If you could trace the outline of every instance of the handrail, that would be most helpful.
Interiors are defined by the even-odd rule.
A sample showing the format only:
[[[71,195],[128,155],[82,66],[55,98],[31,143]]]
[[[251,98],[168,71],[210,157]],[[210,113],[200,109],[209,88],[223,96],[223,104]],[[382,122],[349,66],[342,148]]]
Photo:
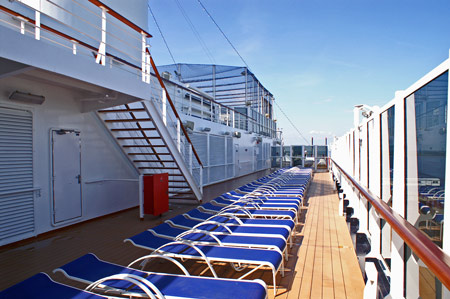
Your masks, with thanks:
[[[376,210],[391,226],[404,241],[412,250],[425,264],[448,289],[450,289],[450,257],[439,247],[434,243],[424,234],[396,212],[383,201],[368,190],[363,187],[338,165],[331,157],[330,160],[338,169],[351,183],[372,205]]]
[[[155,74],[164,90],[166,91],[167,98],[174,113],[176,117],[180,120],[180,124],[181,128],[189,143],[193,145],[183,125],[174,105],[158,71],[152,57],[150,55],[152,66],[155,72]],[[43,29],[53,33],[68,40],[71,40],[79,44],[84,46],[89,49],[97,51],[96,48],[82,41],[65,34],[45,25],[41,24],[40,27]],[[14,16],[23,18],[30,23],[35,24],[35,21],[21,14],[9,9],[2,5],[0,5],[0,9]],[[126,64],[131,67],[135,68],[140,69],[139,67],[122,59],[110,54],[106,53],[106,55]],[[194,147],[192,145],[192,149],[195,156],[200,165],[203,167],[203,165]]]
[[[145,33],[148,37],[152,37],[149,33],[132,23],[110,8],[102,3],[101,1],[95,0],[89,0],[90,2],[99,7],[104,7],[110,14],[130,27],[136,31]],[[98,51],[97,48],[78,39],[54,29],[41,23],[40,25],[41,29],[43,29],[59,36],[65,39],[72,41],[89,49],[94,51]],[[22,18],[28,22],[35,25],[35,21],[34,20],[8,8],[0,4],[0,9],[14,16]],[[237,111],[234,109],[228,106],[218,102],[213,99],[208,99],[212,102],[233,112],[241,115],[246,118],[256,122],[256,119]],[[105,56],[110,57],[117,61],[129,66],[133,68],[140,69],[140,67],[123,59],[111,54],[106,51]],[[183,86],[178,86],[181,88],[194,94],[198,96],[203,96],[194,90],[189,89]]]
[[[213,103],[230,110],[247,118],[251,120],[256,121],[256,119],[237,111],[234,109],[222,103],[218,102],[214,99],[209,99],[207,100],[213,102]],[[181,85],[177,86],[181,89],[185,90],[200,97],[204,97],[202,94],[195,90],[187,88],[187,87]],[[163,80],[168,81],[167,79],[162,78]]]
[[[87,48],[96,52],[99,50],[95,47],[78,39],[54,29],[41,23],[40,25],[41,29],[43,29],[63,38],[81,45]],[[11,15],[14,15],[15,17],[19,17],[34,25],[36,24],[34,20],[24,15],[10,9],[2,5],[0,5],[0,10],[2,10]],[[110,54],[106,51],[106,56],[110,57],[133,68],[141,69],[139,67],[125,60],[114,55]]]
[[[194,154],[199,164],[203,167],[203,165],[192,143],[184,126],[181,121],[181,119],[177,111],[175,106],[172,101],[169,93],[160,75],[152,56],[151,57],[150,53],[148,49],[146,49],[147,52],[150,56],[150,63],[161,86],[164,90],[166,94],[167,99],[170,105],[175,116],[180,122],[180,126],[185,136],[187,141],[192,145],[192,151]]]

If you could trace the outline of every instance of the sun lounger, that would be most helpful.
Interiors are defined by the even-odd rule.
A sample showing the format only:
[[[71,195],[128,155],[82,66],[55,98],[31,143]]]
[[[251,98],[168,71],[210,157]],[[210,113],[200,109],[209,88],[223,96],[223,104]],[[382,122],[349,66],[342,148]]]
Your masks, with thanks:
[[[232,226],[255,227],[272,227],[276,228],[279,227],[287,229],[288,231],[292,231],[294,229],[295,225],[294,221],[287,219],[258,219],[240,218],[231,216],[223,215],[212,215],[208,213],[203,213],[196,209],[195,209],[185,214],[176,216],[165,221],[175,227],[179,227],[188,229],[193,227],[205,221],[213,221],[224,224],[228,227]]]
[[[241,217],[249,217],[253,218],[255,217],[273,219],[291,219],[297,223],[297,212],[290,210],[271,210],[242,207],[232,205],[227,207],[219,206],[213,204],[209,202],[199,206],[198,209],[202,210],[206,212],[214,213],[225,212]]]
[[[49,298],[68,299],[93,299],[108,298],[68,286],[54,281],[45,273],[39,273],[11,287],[0,292],[0,298],[5,299],[18,299],[22,298],[31,299],[35,299],[40,298],[45,299]]]
[[[88,254],[55,270],[54,272],[60,272],[69,278],[87,284],[94,284],[96,282],[109,292],[136,293],[143,295],[141,290],[135,287],[133,283],[122,279],[114,279],[122,277],[127,278],[132,278],[141,283],[147,285],[158,292],[160,297],[171,298],[199,298],[203,299],[218,298],[267,298],[267,291],[265,283],[259,279],[253,281],[191,276],[187,273],[183,275],[156,273],[142,271],[99,260],[94,254]],[[188,270],[183,269],[183,272]]]
[[[232,200],[220,198],[216,198],[211,201],[211,203],[221,206],[237,205],[253,209],[253,208],[257,209],[278,210],[287,210],[294,211],[296,214],[300,206],[296,203],[292,202],[288,203],[284,202],[278,203],[269,203],[263,202],[259,200],[255,200],[250,197],[246,197],[238,200]]]
[[[286,245],[287,243],[285,239],[280,237],[269,237],[255,234],[253,235],[225,234],[226,233],[216,234],[212,231],[204,230],[199,224],[198,228],[184,229],[172,227],[168,223],[164,223],[138,234],[142,236],[141,240],[145,240],[145,236],[151,237],[149,234],[159,237],[165,238],[173,241],[178,240],[185,240],[193,242],[196,244],[225,246],[251,248],[257,248],[274,250],[284,254],[286,259],[287,257]]]
[[[254,268],[242,275],[239,279],[244,278],[262,268],[267,267],[271,269],[272,273],[275,294],[276,292],[276,274],[280,269],[283,276],[284,274],[283,257],[279,252],[271,250],[230,247],[193,244],[184,240],[176,241],[172,242],[167,239],[155,236],[150,237],[141,235],[137,235],[123,241],[129,242],[138,247],[154,251],[148,258],[152,258],[159,256],[174,258],[200,260],[205,262],[213,275],[217,276],[212,264],[214,262],[221,262],[230,263],[233,267],[235,264],[242,265],[250,265]],[[144,260],[148,257],[143,257],[142,260]],[[241,268],[235,268],[237,271]]]

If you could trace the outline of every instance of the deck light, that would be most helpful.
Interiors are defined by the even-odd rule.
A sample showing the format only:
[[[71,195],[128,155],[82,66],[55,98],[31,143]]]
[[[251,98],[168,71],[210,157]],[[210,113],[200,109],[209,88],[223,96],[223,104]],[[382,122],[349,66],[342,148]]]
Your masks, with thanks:
[[[45,99],[45,97],[41,95],[36,95],[29,93],[20,92],[16,90],[17,91],[12,92],[8,99],[29,104],[35,104],[40,105],[44,103]]]

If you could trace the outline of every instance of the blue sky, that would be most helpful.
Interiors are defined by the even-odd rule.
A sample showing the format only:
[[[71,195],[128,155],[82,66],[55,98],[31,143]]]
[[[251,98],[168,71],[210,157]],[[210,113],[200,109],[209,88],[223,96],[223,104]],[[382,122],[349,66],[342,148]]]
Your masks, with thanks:
[[[325,137],[340,136],[350,129],[353,123],[353,105],[361,104],[382,106],[393,98],[395,91],[407,88],[433,68],[449,57],[450,39],[450,0],[307,0],[201,0],[264,86],[273,93],[278,103],[308,141],[313,135],[315,144],[323,144]],[[196,0],[178,0],[186,12],[213,56],[213,60],[206,54],[178,8],[176,0],[148,0],[177,62],[234,65],[244,65]],[[157,64],[173,63],[153,21],[149,14],[149,29],[154,37],[151,41],[153,55]],[[283,129],[286,144],[303,144],[305,143],[276,107],[277,124]]]

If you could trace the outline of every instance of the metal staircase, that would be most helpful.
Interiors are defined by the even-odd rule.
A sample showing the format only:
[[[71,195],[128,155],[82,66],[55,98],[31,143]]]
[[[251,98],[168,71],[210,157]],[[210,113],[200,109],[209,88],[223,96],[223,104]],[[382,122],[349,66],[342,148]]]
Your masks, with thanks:
[[[169,199],[186,200],[193,200],[200,201],[202,197],[201,180],[201,165],[197,164],[193,165],[192,152],[193,149],[190,143],[181,141],[180,132],[173,140],[173,135],[177,135],[170,131],[158,110],[152,102],[144,101],[121,105],[102,110],[96,111],[98,115],[140,174],[169,173]]]

